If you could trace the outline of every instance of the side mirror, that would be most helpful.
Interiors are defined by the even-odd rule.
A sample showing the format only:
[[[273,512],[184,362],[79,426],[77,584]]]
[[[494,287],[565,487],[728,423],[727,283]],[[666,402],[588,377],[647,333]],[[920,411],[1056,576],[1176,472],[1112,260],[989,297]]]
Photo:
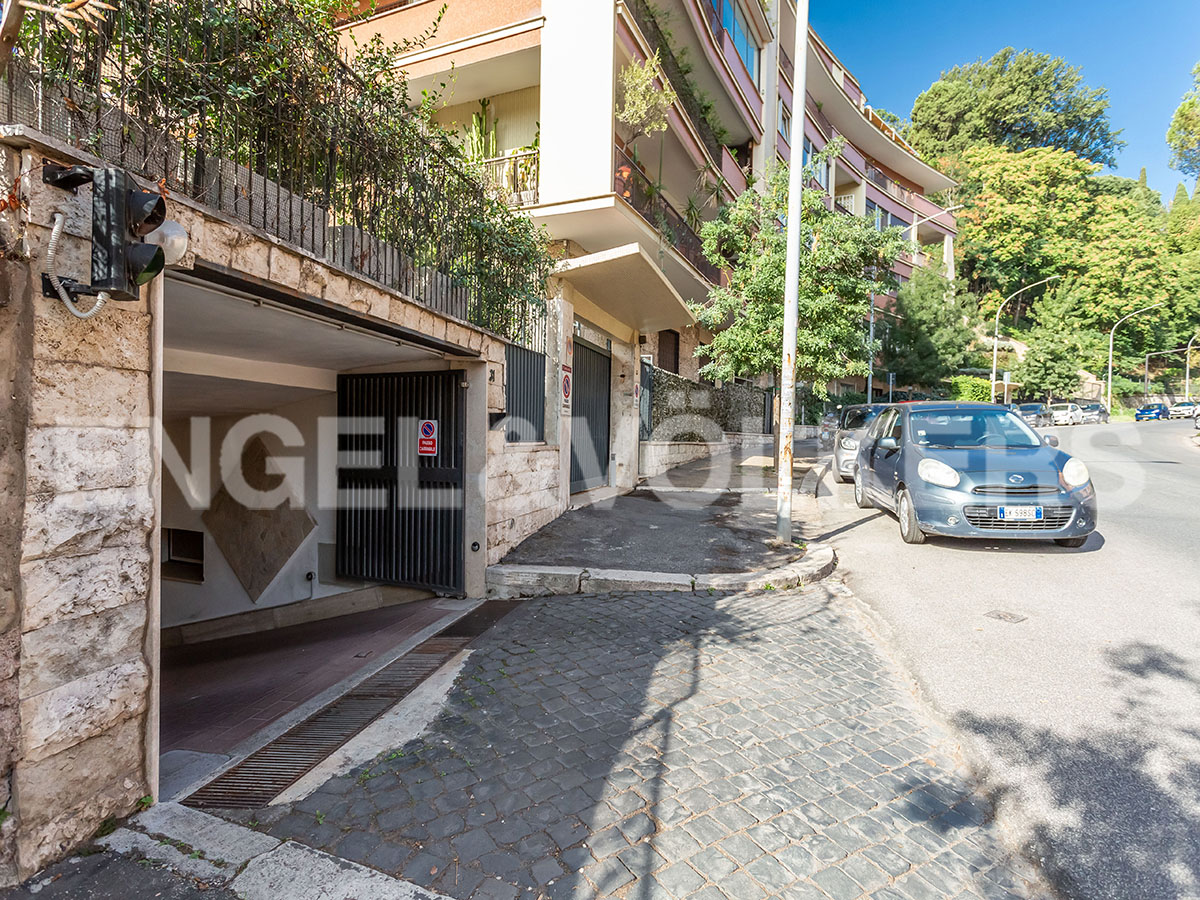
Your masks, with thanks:
[[[1058,437],[1054,435],[1045,435],[1044,440],[1045,444],[1051,447],[1055,448],[1059,447],[1060,442]]]
[[[880,449],[887,450],[897,450],[899,446],[898,440],[894,437],[889,436],[878,439],[877,445]]]

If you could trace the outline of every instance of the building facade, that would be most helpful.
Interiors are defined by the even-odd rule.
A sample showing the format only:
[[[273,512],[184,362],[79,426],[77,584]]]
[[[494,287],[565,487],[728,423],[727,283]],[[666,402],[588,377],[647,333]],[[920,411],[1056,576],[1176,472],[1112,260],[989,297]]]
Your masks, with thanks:
[[[0,212],[0,330],[6,346],[0,439],[0,553],[0,883],[22,879],[148,798],[161,800],[163,650],[321,620],[434,595],[483,597],[488,566],[573,504],[632,488],[639,476],[685,460],[728,432],[762,432],[769,420],[754,392],[704,440],[647,429],[650,384],[698,380],[695,348],[706,339],[689,310],[721,276],[701,253],[697,229],[789,148],[788,10],[732,0],[621,0],[451,0],[435,40],[402,60],[415,88],[452,83],[442,122],[464,130],[474,122],[496,149],[485,165],[509,204],[548,229],[561,255],[547,288],[534,300],[514,291],[502,244],[486,245],[471,228],[484,202],[457,169],[431,151],[364,159],[315,117],[299,132],[269,104],[236,103],[169,118],[160,98],[194,98],[193,83],[118,84],[92,95],[25,56],[9,67],[0,104],[0,170],[9,201]],[[875,207],[906,224],[932,213],[917,236],[949,248],[954,224],[922,196],[946,185],[870,113],[852,79],[813,35],[806,133],[816,147],[841,132],[853,145],[827,175],[831,200],[848,213]],[[94,297],[68,294],[94,276],[98,172],[124,170],[187,236],[187,249],[137,292],[80,318]],[[678,97],[664,134],[629,135],[615,119],[619,70],[656,52]],[[216,31],[188,33],[203,10],[179,5],[148,46],[237,58]],[[385,6],[358,30],[398,36],[423,32],[441,0]],[[102,67],[86,85],[140,71],[133,63]],[[321,98],[324,110],[354,109],[335,96]]]

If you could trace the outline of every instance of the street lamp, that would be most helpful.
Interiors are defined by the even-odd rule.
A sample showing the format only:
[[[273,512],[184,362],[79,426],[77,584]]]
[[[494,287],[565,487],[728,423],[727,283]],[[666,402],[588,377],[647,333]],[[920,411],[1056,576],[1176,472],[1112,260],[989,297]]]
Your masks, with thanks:
[[[800,135],[791,143],[790,160],[785,272],[785,300],[781,362],[779,459],[777,467],[776,532],[778,540],[791,544],[792,536],[792,501],[795,380],[799,306],[799,269],[802,238],[803,145],[805,106],[803,99],[807,65],[809,0],[795,0],[794,66],[796,79],[793,83],[801,86],[802,101],[798,105],[798,125],[793,125],[793,135]]]
[[[1165,302],[1161,302],[1135,311],[1118,320],[1110,331],[1109,353],[1107,387],[1107,408],[1111,415],[1112,409],[1113,354],[1113,345],[1115,333],[1118,326],[1126,320],[1143,312],[1165,305]]]
[[[995,387],[998,359],[998,342],[1000,314],[1007,303],[1023,292],[1061,277],[1060,275],[1054,275],[1040,281],[1022,287],[1004,299],[998,307],[995,318],[995,326],[993,348],[993,360],[990,384],[990,392],[991,402],[995,403]]]
[[[867,403],[873,402],[874,341],[875,337],[875,293],[872,291],[870,299],[869,328],[869,369],[867,379]],[[909,241],[915,240],[916,229],[919,225],[932,220],[943,214],[963,208],[964,204],[956,204],[937,213],[922,218],[912,223],[906,230],[909,234]]]

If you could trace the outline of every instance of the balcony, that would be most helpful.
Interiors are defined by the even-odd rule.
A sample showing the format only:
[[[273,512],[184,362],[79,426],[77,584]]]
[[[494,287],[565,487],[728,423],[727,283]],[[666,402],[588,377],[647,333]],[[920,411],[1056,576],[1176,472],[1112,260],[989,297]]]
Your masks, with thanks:
[[[663,70],[714,164],[720,164],[722,144],[704,114],[702,106],[654,15],[647,0],[626,0],[626,5],[652,50],[658,51]]]
[[[516,152],[503,156],[483,160],[482,164],[486,181],[498,194],[505,203],[512,207],[524,207],[538,204],[539,169],[540,155],[538,150]]]
[[[314,29],[285,6],[252,0],[160,0],[136,15],[122,7],[101,35],[86,29],[77,37],[39,17],[35,51],[13,56],[0,91],[0,122],[26,125],[151,183],[274,236],[315,257],[377,281],[438,312],[508,336],[541,308],[545,280],[525,267],[519,248],[529,246],[527,220],[500,205],[452,154],[441,151],[419,125],[378,94],[340,57],[337,34]],[[252,33],[256,43],[252,62],[245,43]],[[513,181],[520,197],[530,181]]]
[[[779,63],[780,69],[786,78],[789,84],[794,85],[794,64],[788,53],[780,45],[779,50]]]
[[[720,269],[707,260],[703,252],[703,242],[686,220],[665,200],[652,182],[620,147],[615,147],[614,192],[632,206],[646,222],[654,228],[706,279],[714,285],[720,282]]]

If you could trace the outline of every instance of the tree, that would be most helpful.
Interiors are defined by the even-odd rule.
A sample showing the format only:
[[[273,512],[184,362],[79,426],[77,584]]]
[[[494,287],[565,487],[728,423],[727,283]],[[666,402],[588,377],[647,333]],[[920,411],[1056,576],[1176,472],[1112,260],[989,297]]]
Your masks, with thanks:
[[[788,167],[780,165],[761,182],[762,190],[748,189],[703,228],[704,250],[709,260],[728,269],[728,283],[712,289],[707,302],[692,307],[700,323],[716,332],[713,341],[698,351],[707,361],[701,370],[702,377],[722,380],[779,371],[783,329],[786,235],[779,223],[787,217]],[[826,396],[825,382],[841,377],[866,374],[875,348],[868,348],[864,330],[871,294],[881,286],[869,277],[869,269],[888,270],[905,246],[900,228],[876,230],[873,219],[843,215],[827,208],[820,192],[804,191],[803,221],[808,238],[801,253],[799,287],[799,327],[796,364],[796,379],[810,383],[817,395]],[[840,152],[841,142],[835,141],[809,161],[809,169],[821,165]]]
[[[1022,385],[1022,393],[1028,396],[1044,397],[1048,400],[1055,398],[1068,398],[1075,394],[1080,384],[1079,371],[1080,367],[1079,348],[1069,335],[1052,328],[1037,329],[1031,334],[1028,349],[1024,357],[1016,366],[1013,378]]]
[[[1166,141],[1171,151],[1170,165],[1185,175],[1195,176],[1200,180],[1200,62],[1192,70],[1193,86],[1183,97],[1173,116],[1166,137]]]
[[[1160,194],[1148,186],[1146,176],[1146,169],[1143,167],[1137,180],[1114,175],[1094,175],[1089,182],[1093,195],[1098,197],[1103,195],[1127,197],[1135,201],[1144,214],[1153,218],[1161,218],[1165,213]]]
[[[1167,216],[1167,237],[1172,250],[1177,253],[1185,253],[1200,249],[1200,187],[1195,200],[1190,199],[1185,185],[1179,183]]]
[[[890,325],[883,349],[885,364],[895,375],[898,384],[936,385],[965,364],[970,354],[978,318],[975,298],[961,289],[961,285],[930,269],[915,269],[911,279],[900,288],[894,308],[896,320]]]
[[[963,154],[962,169],[964,210],[958,214],[961,272],[971,290],[980,296],[992,293],[980,306],[986,310],[1017,289],[1055,274],[1067,274],[1077,269],[1082,246],[1090,237],[1089,224],[1096,202],[1089,186],[1089,177],[1099,167],[1065,151],[1042,147],[1015,153],[999,147],[976,147]],[[1035,295],[1022,295],[1012,313],[1019,316],[1021,307],[1032,301]]]
[[[1062,150],[1101,166],[1114,166],[1117,152],[1125,145],[1109,124],[1107,91],[1086,86],[1079,68],[1071,66],[1062,58],[1008,47],[989,60],[954,67],[918,97],[914,105],[908,137],[919,152],[931,159],[962,156],[969,148],[987,144],[1018,152],[1041,147]]]
[[[626,141],[631,143],[641,136],[655,134],[666,130],[668,123],[668,115],[676,100],[676,95],[666,77],[662,74],[660,57],[657,51],[644,61],[634,61],[622,68],[618,76],[616,119],[627,129]]]

